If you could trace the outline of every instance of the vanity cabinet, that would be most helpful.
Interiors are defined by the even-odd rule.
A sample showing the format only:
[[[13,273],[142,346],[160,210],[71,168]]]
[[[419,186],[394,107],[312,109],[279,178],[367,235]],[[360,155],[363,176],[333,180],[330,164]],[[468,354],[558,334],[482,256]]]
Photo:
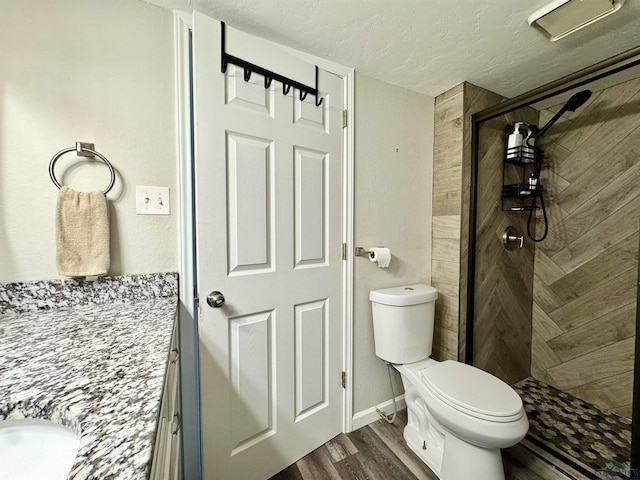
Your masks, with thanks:
[[[180,443],[181,439],[180,424],[179,366],[180,358],[179,359],[178,320],[174,327],[164,384],[160,415],[154,445],[154,451],[150,476],[150,480],[177,480],[181,479]]]

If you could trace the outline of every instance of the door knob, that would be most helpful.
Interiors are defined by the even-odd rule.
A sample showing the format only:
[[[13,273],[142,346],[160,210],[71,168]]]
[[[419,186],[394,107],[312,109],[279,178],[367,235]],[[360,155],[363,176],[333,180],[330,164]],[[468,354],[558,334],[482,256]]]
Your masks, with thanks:
[[[210,307],[215,308],[219,308],[223,306],[225,302],[225,298],[223,294],[221,292],[217,291],[213,291],[208,294],[207,298],[207,302]]]

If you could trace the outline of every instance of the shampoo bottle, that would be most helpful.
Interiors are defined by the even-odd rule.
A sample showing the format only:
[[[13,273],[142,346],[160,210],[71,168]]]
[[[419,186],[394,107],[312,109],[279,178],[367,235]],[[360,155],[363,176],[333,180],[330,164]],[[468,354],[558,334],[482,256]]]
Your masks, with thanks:
[[[507,147],[507,159],[512,160],[519,158],[521,152],[519,147],[522,147],[523,143],[523,135],[521,130],[522,122],[517,122],[514,126],[514,132],[508,136]]]

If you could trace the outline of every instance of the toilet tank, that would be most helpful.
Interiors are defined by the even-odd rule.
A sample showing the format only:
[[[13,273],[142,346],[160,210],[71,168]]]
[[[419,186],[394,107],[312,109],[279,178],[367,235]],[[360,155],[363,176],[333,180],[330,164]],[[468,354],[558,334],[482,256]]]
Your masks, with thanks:
[[[406,364],[423,360],[431,356],[433,339],[435,302],[437,298],[437,291],[434,287],[419,284],[370,291],[372,306],[375,348],[376,355],[385,361],[396,364]]]

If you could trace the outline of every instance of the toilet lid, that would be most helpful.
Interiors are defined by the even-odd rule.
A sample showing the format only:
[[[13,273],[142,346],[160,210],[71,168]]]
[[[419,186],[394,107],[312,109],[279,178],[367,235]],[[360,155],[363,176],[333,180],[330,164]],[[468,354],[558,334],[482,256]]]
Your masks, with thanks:
[[[422,370],[421,375],[428,387],[443,400],[456,408],[463,410],[472,415],[477,414],[494,417],[508,417],[520,414],[522,407],[522,401],[515,391],[503,381],[488,373],[472,366],[458,362],[448,360]]]

